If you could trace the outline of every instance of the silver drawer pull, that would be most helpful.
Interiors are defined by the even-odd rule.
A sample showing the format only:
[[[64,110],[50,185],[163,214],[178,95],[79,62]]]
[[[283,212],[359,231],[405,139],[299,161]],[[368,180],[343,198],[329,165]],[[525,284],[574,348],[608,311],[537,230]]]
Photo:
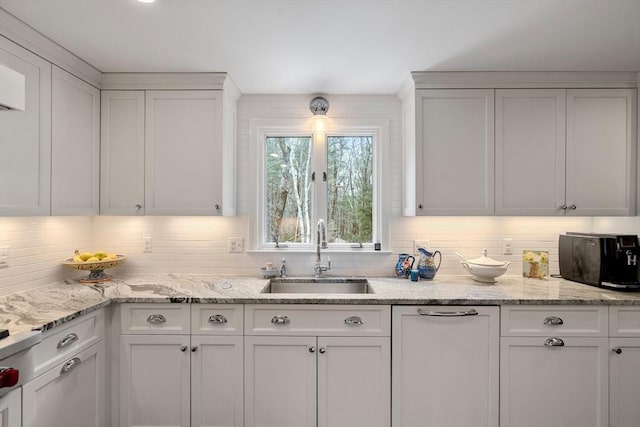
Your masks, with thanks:
[[[277,325],[283,325],[288,324],[291,322],[287,315],[276,315],[271,319],[271,323]]]
[[[475,309],[471,309],[466,311],[439,311],[423,310],[422,308],[418,308],[417,311],[419,315],[427,316],[448,317],[471,316],[478,315],[478,313]]]
[[[71,371],[81,364],[81,359],[77,357],[75,357],[64,363],[61,369],[60,374],[65,374]]]
[[[620,354],[622,353],[622,348],[618,347],[614,347],[613,349],[612,347],[612,352],[619,355]]]
[[[165,316],[161,314],[152,314],[147,318],[147,322],[153,324],[159,324],[166,323],[167,320]]]
[[[545,318],[543,322],[545,326],[546,325],[553,326],[563,325],[563,319],[559,317],[555,316],[550,316]]]
[[[211,315],[208,320],[209,323],[218,324],[225,324],[227,323],[227,319],[224,315],[218,314],[214,315]]]
[[[70,333],[64,337],[59,341],[57,345],[57,349],[62,349],[69,345],[70,345],[79,339],[78,335],[74,333]]]
[[[563,347],[565,344],[563,340],[559,338],[550,338],[545,341],[544,345],[548,347]]]
[[[345,319],[344,322],[347,325],[352,325],[356,326],[363,325],[364,323],[362,319],[358,316],[350,316]]]

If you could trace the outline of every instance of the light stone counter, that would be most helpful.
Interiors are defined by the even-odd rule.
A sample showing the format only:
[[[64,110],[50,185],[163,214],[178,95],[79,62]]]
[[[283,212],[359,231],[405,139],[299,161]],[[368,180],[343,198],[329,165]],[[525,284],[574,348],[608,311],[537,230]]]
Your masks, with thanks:
[[[368,277],[373,294],[261,294],[269,280],[248,276],[197,275],[179,274],[148,274],[116,279],[99,286],[84,285],[77,282],[64,282],[0,298],[0,327],[9,329],[11,333],[34,329],[46,330],[113,303],[137,302],[152,303],[238,303],[266,304],[283,303],[330,304],[503,305],[529,304],[576,305],[640,305],[640,293],[612,291],[559,279],[544,281],[513,276],[501,276],[496,284],[482,284],[474,281],[468,276],[438,276],[435,280],[414,282],[405,279]]]

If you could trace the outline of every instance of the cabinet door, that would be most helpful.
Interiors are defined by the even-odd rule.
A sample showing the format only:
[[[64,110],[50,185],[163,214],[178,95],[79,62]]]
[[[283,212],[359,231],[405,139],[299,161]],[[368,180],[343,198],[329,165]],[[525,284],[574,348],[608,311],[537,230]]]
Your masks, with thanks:
[[[191,427],[243,427],[243,336],[191,336]]]
[[[22,427],[22,413],[21,415],[22,408],[21,401],[22,403],[21,391],[20,388],[13,390],[4,396],[0,398],[0,427]]]
[[[565,210],[561,208],[565,203],[565,89],[508,89],[496,91],[496,215],[565,215]]]
[[[416,90],[416,198],[418,215],[489,215],[494,213],[494,90],[477,90],[456,89],[452,90]]]
[[[577,89],[567,91],[567,182],[566,197],[567,205],[576,207],[567,211],[568,215],[631,215],[635,213],[636,184],[635,180],[636,162],[636,89]]]
[[[26,82],[26,111],[4,110],[0,111],[0,215],[30,215],[41,216],[50,214],[51,156],[51,64],[0,35],[0,63],[24,75]]]
[[[107,215],[144,215],[144,140],[145,100],[143,91],[102,91],[101,96],[101,168],[100,213]]]
[[[79,353],[64,363],[46,372],[23,386],[23,427],[100,427],[105,426],[105,349],[104,340]]]
[[[120,426],[188,427],[190,423],[190,356],[188,335],[123,335],[121,339],[120,378]]]
[[[498,307],[433,307],[424,306],[420,307],[393,307],[392,409],[392,425],[408,427],[436,426],[440,427],[479,426],[492,427],[498,425],[499,311]]]
[[[390,338],[386,337],[318,337],[318,427],[388,427],[390,420]]]
[[[52,215],[97,215],[99,211],[100,119],[100,94],[99,90],[54,65],[52,69],[52,154],[51,211]]]
[[[608,426],[608,367],[609,351],[607,338],[587,338],[503,337],[501,344],[500,405],[500,427],[557,427],[576,426],[587,427],[591,426],[604,427]]]
[[[611,348],[609,369],[610,379],[609,383],[610,397],[610,427],[637,427],[640,419],[640,338],[611,338],[609,343]]]
[[[145,214],[160,215],[220,215],[222,211],[221,203],[222,173],[222,130],[221,125],[222,97],[219,91],[147,91],[146,97],[145,172]]]
[[[316,421],[316,337],[281,337],[277,336],[265,337],[246,336],[245,341],[245,427],[275,426],[282,427],[315,427]]]

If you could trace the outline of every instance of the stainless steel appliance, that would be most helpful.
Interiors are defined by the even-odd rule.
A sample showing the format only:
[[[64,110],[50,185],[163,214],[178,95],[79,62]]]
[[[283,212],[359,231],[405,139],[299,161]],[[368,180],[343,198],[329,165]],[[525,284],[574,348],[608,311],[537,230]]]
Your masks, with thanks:
[[[559,242],[559,259],[560,275],[565,279],[596,286],[621,290],[640,290],[640,244],[637,235],[625,235],[569,232],[565,235],[560,235]]]
[[[0,425],[11,427],[21,427],[22,400],[20,386],[28,381],[33,377],[34,371],[33,346],[41,341],[43,335],[38,331],[30,331],[16,334],[0,339]]]

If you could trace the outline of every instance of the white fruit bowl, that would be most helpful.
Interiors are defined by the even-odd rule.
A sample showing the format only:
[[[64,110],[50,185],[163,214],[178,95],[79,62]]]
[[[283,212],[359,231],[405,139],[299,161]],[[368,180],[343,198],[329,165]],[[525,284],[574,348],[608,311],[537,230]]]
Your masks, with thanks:
[[[116,266],[127,258],[126,255],[122,255],[118,254],[116,259],[102,261],[88,262],[76,262],[71,259],[62,260],[62,264],[68,267],[78,270],[90,271],[90,274],[85,279],[81,279],[79,283],[100,283],[112,280],[112,276],[104,274],[104,270],[108,268],[112,268]]]

